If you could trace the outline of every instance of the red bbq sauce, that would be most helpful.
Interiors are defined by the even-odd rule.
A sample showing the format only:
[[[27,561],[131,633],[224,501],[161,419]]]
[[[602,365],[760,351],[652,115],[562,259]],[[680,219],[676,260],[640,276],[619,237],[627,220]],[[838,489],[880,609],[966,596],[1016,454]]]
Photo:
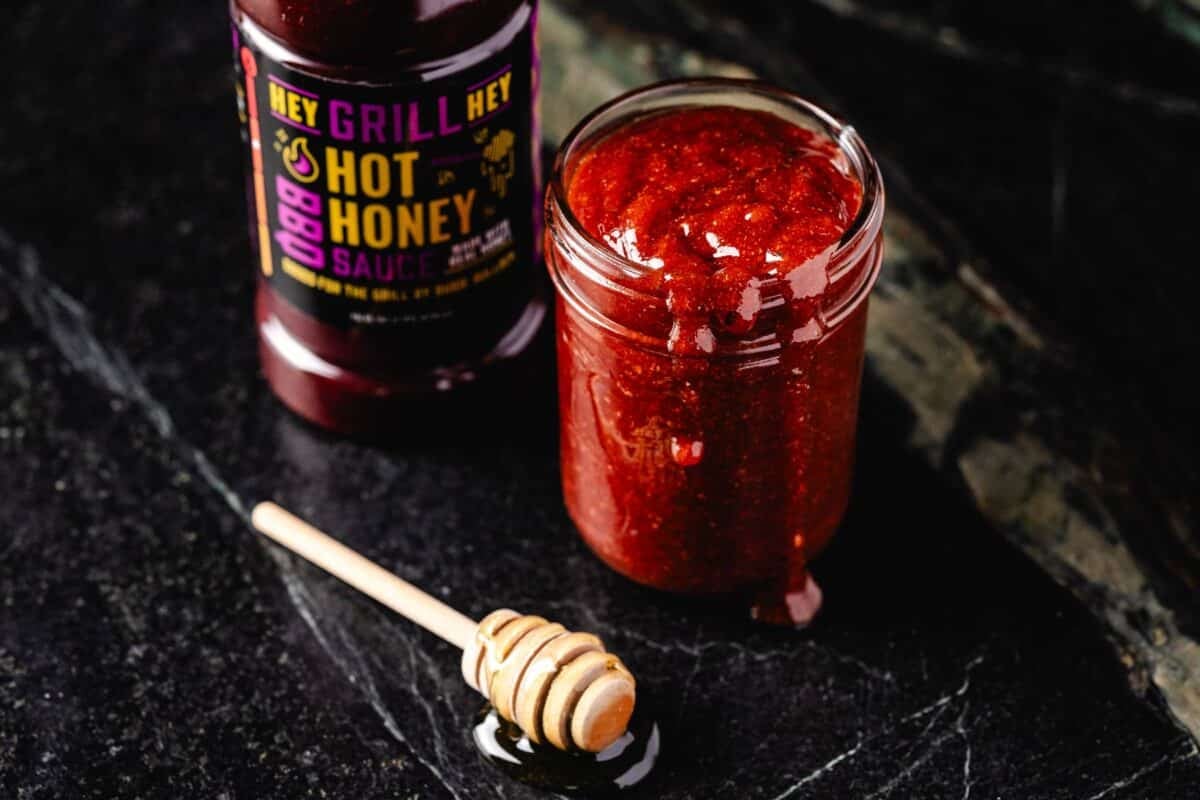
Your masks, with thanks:
[[[559,294],[557,307],[563,489],[569,512],[587,542],[608,564],[633,579],[659,588],[690,593],[737,593],[749,598],[755,616],[777,622],[807,623],[821,603],[820,591],[807,573],[808,560],[828,543],[848,504],[866,311],[861,295],[848,307],[848,292],[872,281],[879,259],[878,230],[859,259],[848,265],[838,257],[864,203],[864,187],[849,158],[828,135],[771,113],[726,104],[647,110],[610,126],[559,163],[566,220],[626,265],[597,280],[603,255],[586,256],[559,234],[552,195],[548,241]]]

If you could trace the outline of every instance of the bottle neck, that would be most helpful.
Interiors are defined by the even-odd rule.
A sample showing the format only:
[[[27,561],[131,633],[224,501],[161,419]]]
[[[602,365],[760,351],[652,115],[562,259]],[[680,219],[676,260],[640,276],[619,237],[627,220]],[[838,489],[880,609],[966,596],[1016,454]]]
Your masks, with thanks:
[[[341,0],[231,0],[231,12],[239,23],[251,22],[259,31],[292,56],[291,60],[315,72],[351,76],[368,75],[373,71],[405,70],[455,59],[486,44],[510,24],[523,8],[533,9],[533,0],[361,0],[352,4]]]

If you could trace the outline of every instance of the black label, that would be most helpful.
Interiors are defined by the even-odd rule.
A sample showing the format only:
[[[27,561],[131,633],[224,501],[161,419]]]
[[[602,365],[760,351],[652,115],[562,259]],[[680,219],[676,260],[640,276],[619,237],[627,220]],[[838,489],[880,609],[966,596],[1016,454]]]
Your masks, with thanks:
[[[312,75],[274,61],[243,34],[237,36],[239,96],[251,152],[251,214],[262,273],[275,291],[309,314],[335,327],[374,326],[393,328],[459,320],[480,304],[518,304],[527,295],[535,248],[535,180],[534,99],[537,83],[532,19],[509,45],[471,68],[432,80],[381,85],[344,82]]]

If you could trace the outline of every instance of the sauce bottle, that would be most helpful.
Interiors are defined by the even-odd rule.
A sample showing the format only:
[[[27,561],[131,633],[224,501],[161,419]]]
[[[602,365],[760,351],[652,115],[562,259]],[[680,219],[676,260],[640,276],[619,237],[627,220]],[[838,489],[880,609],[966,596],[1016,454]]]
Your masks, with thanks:
[[[483,371],[523,352],[545,316],[533,269],[539,255],[537,88],[536,0],[235,0],[231,3],[239,111],[247,153],[247,188],[257,279],[256,318],[262,367],[272,389],[288,407],[317,424],[345,433],[369,433],[402,427],[405,401],[469,384]]]

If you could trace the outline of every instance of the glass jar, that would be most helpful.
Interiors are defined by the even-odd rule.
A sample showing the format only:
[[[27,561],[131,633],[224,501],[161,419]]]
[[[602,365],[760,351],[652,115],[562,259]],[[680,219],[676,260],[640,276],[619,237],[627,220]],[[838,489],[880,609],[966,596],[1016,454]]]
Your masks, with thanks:
[[[820,590],[808,574],[808,562],[828,544],[847,507],[850,490],[868,298],[881,264],[884,193],[877,165],[855,130],[802,98],[758,82],[708,79],[667,82],[632,92],[595,110],[566,138],[556,160],[546,197],[546,262],[555,285],[563,492],[567,509],[587,544],[612,568],[641,584],[682,593],[728,593],[744,599],[758,619],[803,624],[820,608]],[[653,267],[626,258],[584,228],[568,201],[576,167],[593,146],[637,121],[679,109],[727,106],[764,111],[828,138],[836,147],[838,168],[862,184],[862,204],[842,237],[821,257],[825,284],[817,300],[799,311],[787,269],[760,276],[762,307],[750,329],[720,333],[710,352],[680,355],[667,345],[678,320],[669,308],[666,293],[645,278]]]
[[[315,423],[343,432],[364,433],[401,429],[413,419],[398,411],[420,405],[420,397],[473,382],[480,371],[522,353],[546,313],[535,266],[540,257],[539,136],[535,111],[538,85],[535,0],[450,0],[435,3],[395,0],[232,0],[239,109],[246,144],[251,234],[257,265],[256,316],[263,369],[272,389],[289,407]]]

